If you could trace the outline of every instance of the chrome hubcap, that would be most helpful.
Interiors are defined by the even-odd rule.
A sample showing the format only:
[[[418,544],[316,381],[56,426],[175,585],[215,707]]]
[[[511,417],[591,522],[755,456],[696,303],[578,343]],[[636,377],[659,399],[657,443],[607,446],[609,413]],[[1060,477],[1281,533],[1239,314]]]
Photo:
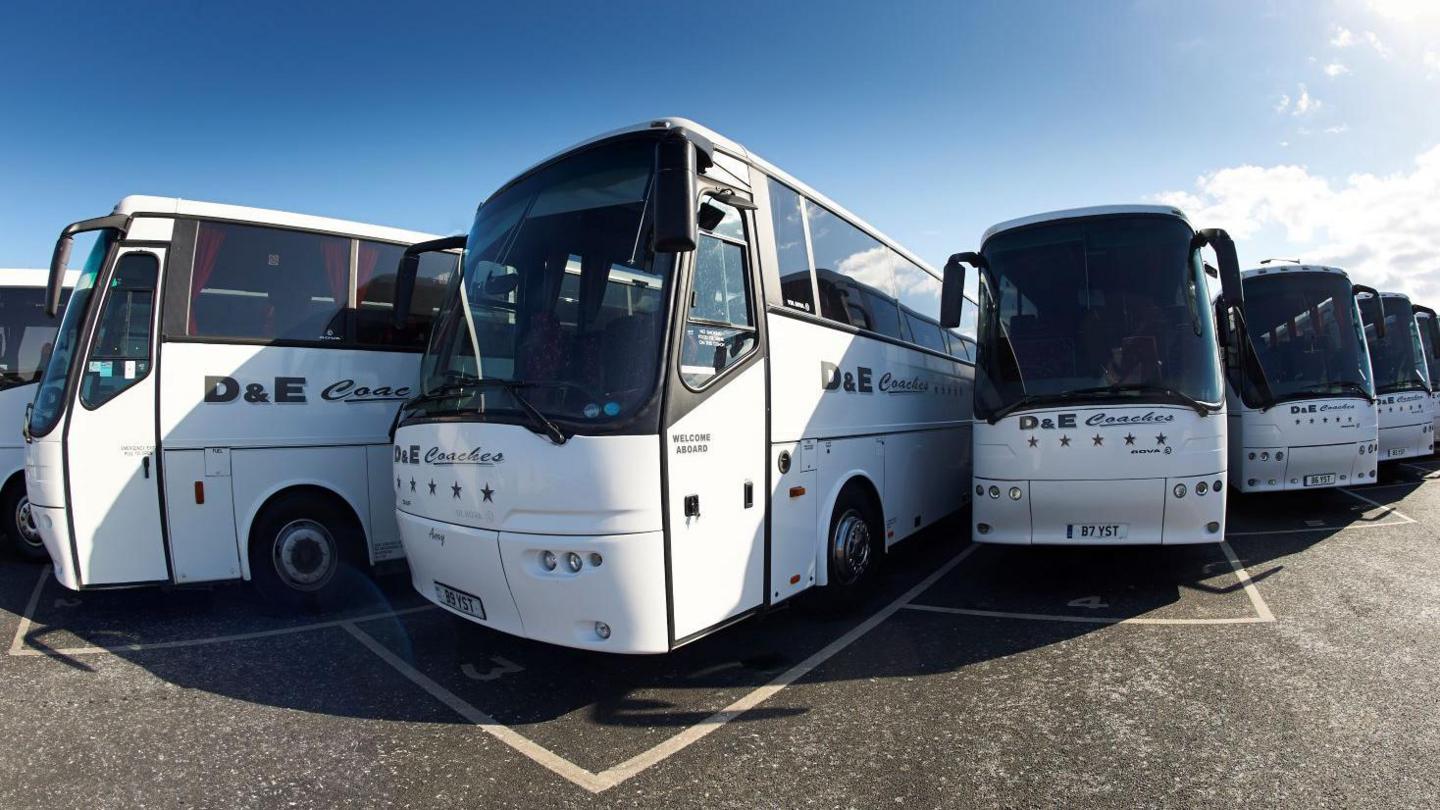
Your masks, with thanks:
[[[834,574],[839,583],[847,585],[855,582],[863,576],[869,567],[871,551],[871,536],[869,528],[862,516],[855,509],[848,509],[837,521],[831,543],[831,555]]]
[[[299,519],[286,524],[278,533],[273,547],[275,568],[287,585],[297,590],[306,591],[318,590],[326,585],[335,572],[337,555],[334,540],[329,531],[320,523],[307,519]]]
[[[28,497],[21,497],[17,505],[14,522],[22,542],[33,547],[42,547],[43,542],[36,525]]]

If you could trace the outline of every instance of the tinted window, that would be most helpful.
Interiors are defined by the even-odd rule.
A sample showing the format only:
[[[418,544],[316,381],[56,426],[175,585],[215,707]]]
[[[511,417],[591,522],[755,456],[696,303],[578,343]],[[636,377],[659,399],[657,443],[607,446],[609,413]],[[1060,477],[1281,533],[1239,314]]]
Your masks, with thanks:
[[[748,273],[744,245],[708,234],[702,234],[696,251],[689,310],[681,358],[681,377],[687,384],[699,387],[747,355],[757,342],[750,302]],[[736,211],[736,223],[741,222]]]
[[[768,184],[770,198],[772,223],[775,235],[782,300],[786,306],[810,313],[815,313],[809,258],[806,246],[800,196],[790,188],[771,179]]]
[[[429,327],[437,313],[447,287],[458,268],[459,255],[448,253],[426,253],[420,255],[410,311],[411,316],[405,328],[399,330],[394,326],[392,314],[396,274],[399,262],[404,250],[404,246],[360,240],[357,255],[357,280],[356,297],[358,308],[355,314],[355,340],[359,343],[369,345],[423,348],[429,332]]]
[[[33,382],[38,379],[42,365],[53,347],[59,323],[59,319],[47,317],[44,312],[45,289],[41,287],[0,288],[0,388]],[[65,306],[69,296],[69,289],[62,292],[61,309]]]
[[[349,295],[350,239],[306,232],[233,224],[200,222],[196,241],[187,335],[269,340],[341,341],[344,336],[344,309]]]
[[[805,204],[821,301],[820,306],[822,317],[877,332],[890,337],[901,338],[899,315],[895,303],[896,286],[895,269],[904,259],[855,227],[822,207],[806,200]]]
[[[81,382],[81,402],[90,407],[98,407],[144,378],[149,370],[154,298],[158,269],[157,256],[147,253],[129,253],[121,257],[104,292],[105,298],[98,319],[94,339]]]
[[[902,311],[912,341],[921,346],[947,354],[949,350],[946,339],[937,321],[906,309]]]

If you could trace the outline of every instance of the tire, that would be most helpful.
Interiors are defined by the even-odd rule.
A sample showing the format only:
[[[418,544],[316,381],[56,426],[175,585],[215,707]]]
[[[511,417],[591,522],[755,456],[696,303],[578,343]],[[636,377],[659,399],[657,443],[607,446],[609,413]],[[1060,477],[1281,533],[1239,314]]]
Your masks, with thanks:
[[[856,487],[846,487],[836,501],[826,538],[826,552],[828,583],[824,591],[825,601],[829,607],[848,608],[857,604],[873,584],[883,548],[880,516],[872,498]]]
[[[363,535],[351,515],[328,498],[304,493],[291,493],[281,496],[266,506],[252,529],[249,553],[252,584],[267,605],[285,610],[315,609],[338,601],[348,583],[353,583],[353,572],[363,561]]]
[[[49,562],[49,556],[30,511],[30,505],[23,481],[17,479],[6,486],[0,494],[0,519],[3,519],[3,531],[11,546],[23,559],[33,562]]]

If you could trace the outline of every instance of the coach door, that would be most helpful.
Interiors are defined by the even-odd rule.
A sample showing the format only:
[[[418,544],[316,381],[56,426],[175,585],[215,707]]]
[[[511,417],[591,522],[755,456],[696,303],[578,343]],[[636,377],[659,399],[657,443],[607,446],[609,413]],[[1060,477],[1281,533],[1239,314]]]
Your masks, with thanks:
[[[758,327],[756,285],[742,211],[709,197],[701,209],[702,228],[696,251],[689,257],[690,272],[676,316],[680,325],[670,380],[663,448],[665,452],[674,640],[681,640],[764,604],[764,521],[768,494],[765,477],[766,419],[766,366]]]
[[[99,284],[100,299],[86,355],[79,367],[79,378],[65,439],[72,536],[83,586],[157,581],[169,578],[162,537],[156,462],[156,375],[153,365],[157,291],[165,250],[152,247],[121,247],[110,275]]]

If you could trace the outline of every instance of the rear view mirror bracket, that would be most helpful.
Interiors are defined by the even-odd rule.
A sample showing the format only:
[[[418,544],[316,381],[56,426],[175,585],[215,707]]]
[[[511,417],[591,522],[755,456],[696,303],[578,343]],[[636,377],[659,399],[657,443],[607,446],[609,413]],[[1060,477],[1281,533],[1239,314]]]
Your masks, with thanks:
[[[392,315],[395,328],[403,328],[407,325],[412,302],[420,255],[426,253],[463,249],[468,238],[464,235],[456,235],[417,243],[406,248],[397,266]]]

